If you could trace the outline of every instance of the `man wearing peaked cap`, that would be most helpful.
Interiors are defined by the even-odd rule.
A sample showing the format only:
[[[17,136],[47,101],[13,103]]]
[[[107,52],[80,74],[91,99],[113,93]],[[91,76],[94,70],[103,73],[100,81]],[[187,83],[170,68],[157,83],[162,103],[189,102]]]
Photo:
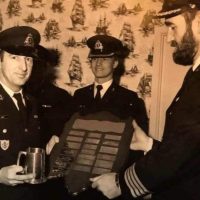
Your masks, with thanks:
[[[130,117],[133,117],[146,133],[148,130],[148,119],[145,107],[144,101],[138,97],[137,93],[121,86],[119,84],[116,80],[116,70],[121,66],[120,59],[124,59],[128,54],[128,49],[124,46],[120,40],[114,37],[105,35],[96,35],[87,39],[87,44],[90,50],[88,57],[89,57],[91,69],[94,75],[94,83],[81,89],[77,89],[74,94],[75,111],[83,115],[100,111],[107,111],[115,115],[121,119],[126,119]],[[108,199],[95,189],[90,188],[74,198],[77,200],[83,200],[88,199],[103,200]],[[143,156],[143,152],[135,152],[130,151],[130,157],[135,160],[142,156]]]
[[[23,86],[28,80],[31,74],[33,65],[33,58],[39,58],[38,50],[42,47],[39,45],[40,39],[40,35],[38,31],[30,27],[24,26],[18,26],[3,30],[0,34],[0,199],[19,200],[39,200],[40,198],[38,187],[30,184],[25,184],[25,182],[29,182],[34,176],[33,174],[23,174],[23,167],[16,164],[19,151],[24,151],[29,147],[41,147],[41,137],[36,103],[34,99],[23,90]]]
[[[124,46],[120,40],[114,37],[106,35],[95,35],[87,40],[87,45],[90,49],[89,58],[108,57],[118,56],[119,57],[126,57],[128,54],[128,49]]]
[[[16,27],[9,28],[1,32],[0,33],[0,49],[3,50],[4,50],[12,54],[19,55],[27,56],[35,58],[39,58],[39,57],[48,52],[45,48],[40,45],[39,45],[41,38],[41,37],[38,31],[35,29],[31,27],[27,26],[14,26]],[[38,53],[39,49],[40,51],[40,56]]]
[[[200,9],[200,1],[198,0],[165,0],[162,7],[161,11],[156,14],[155,17],[160,18],[169,18],[180,14],[190,10],[191,11]]]
[[[162,10],[154,17],[165,18],[165,23],[168,28],[167,41],[174,47],[173,58],[175,63],[185,66],[191,66],[184,79],[183,84],[166,112],[165,126],[162,141],[160,142],[148,137],[134,121],[135,134],[131,146],[132,149],[144,151],[148,153],[138,161],[132,163],[132,165],[118,174],[114,173],[105,174],[95,179],[93,183],[93,187],[97,187],[103,194],[111,199],[120,195],[125,199],[141,199],[166,200],[200,200],[200,172],[199,168],[200,164],[200,108],[200,55],[200,0],[164,0]]]

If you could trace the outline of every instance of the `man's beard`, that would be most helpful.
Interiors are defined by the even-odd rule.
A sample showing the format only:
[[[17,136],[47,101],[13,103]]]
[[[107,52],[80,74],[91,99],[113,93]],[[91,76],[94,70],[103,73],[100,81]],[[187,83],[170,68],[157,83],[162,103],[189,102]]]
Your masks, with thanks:
[[[191,31],[192,30],[187,30],[187,31],[184,35],[182,40],[180,44],[179,44],[175,41],[172,42],[171,46],[177,47],[176,48],[173,54],[173,59],[176,64],[187,66],[185,65],[192,65],[194,60],[194,56],[196,55],[196,45],[195,40]]]

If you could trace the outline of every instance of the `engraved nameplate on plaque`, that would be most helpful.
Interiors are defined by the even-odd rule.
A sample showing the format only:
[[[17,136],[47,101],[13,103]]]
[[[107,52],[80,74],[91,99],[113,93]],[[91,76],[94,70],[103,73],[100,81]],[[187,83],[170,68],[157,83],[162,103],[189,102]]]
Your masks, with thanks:
[[[121,120],[116,116],[108,112],[99,112],[82,116],[77,113],[73,115],[69,122],[65,124],[64,130],[60,138],[60,142],[56,145],[52,152],[50,159],[51,167],[49,176],[50,178],[55,177],[64,176],[66,185],[70,193],[76,194],[88,187],[90,183],[89,178],[105,173],[115,171],[115,172],[119,171],[127,158],[133,131],[132,122],[132,118],[125,120]]]

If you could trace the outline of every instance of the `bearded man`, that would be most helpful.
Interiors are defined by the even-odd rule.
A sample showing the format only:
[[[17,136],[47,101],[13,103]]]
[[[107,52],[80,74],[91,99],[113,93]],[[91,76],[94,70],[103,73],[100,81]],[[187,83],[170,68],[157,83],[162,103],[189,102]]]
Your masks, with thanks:
[[[135,142],[132,143],[132,148],[136,150],[142,149],[148,153],[138,161],[134,163],[130,167],[118,174],[114,173],[105,174],[92,179],[93,183],[92,186],[100,190],[103,194],[112,199],[113,198],[122,195],[124,199],[146,199],[149,194],[153,200],[200,200],[200,192],[199,188],[200,182],[200,104],[200,48],[199,44],[200,40],[200,0],[164,0],[162,9],[156,16],[160,18],[165,18],[165,23],[168,28],[168,35],[167,39],[175,49],[173,53],[173,58],[175,63],[183,65],[192,65],[185,78],[182,86],[169,107],[166,113],[165,127],[163,137],[161,142],[156,141],[146,135],[134,121],[135,129]]]

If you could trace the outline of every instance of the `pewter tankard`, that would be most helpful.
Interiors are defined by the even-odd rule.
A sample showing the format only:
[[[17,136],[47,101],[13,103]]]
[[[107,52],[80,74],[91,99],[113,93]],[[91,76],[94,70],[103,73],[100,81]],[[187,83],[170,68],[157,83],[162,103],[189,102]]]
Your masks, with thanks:
[[[45,172],[45,150],[41,148],[34,148],[30,147],[25,151],[21,151],[19,152],[17,161],[17,165],[22,165],[22,166],[24,169],[24,174],[28,174],[31,173],[34,175],[34,178],[26,182],[33,184],[35,184],[42,183],[46,181]],[[25,157],[23,164],[21,164],[22,156],[26,156]]]

